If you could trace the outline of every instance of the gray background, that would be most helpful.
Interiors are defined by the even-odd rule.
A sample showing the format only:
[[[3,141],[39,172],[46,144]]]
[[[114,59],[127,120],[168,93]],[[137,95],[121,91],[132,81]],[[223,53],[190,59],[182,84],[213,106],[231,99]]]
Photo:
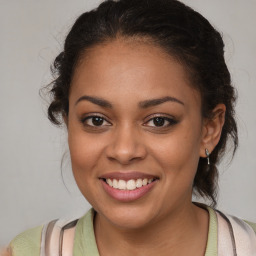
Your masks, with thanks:
[[[63,184],[60,165],[63,154],[67,152],[66,135],[65,127],[60,129],[52,126],[46,116],[46,103],[39,97],[39,89],[51,81],[49,67],[54,58],[62,48],[63,39],[77,16],[83,12],[97,6],[100,1],[92,0],[43,0],[0,0],[0,173],[0,246],[8,243],[13,236],[26,229],[40,224],[48,220],[73,214],[80,216],[90,207],[76,188],[71,173],[68,156],[63,162],[63,175],[67,187]],[[239,93],[239,99],[237,105],[237,111],[240,139],[240,145],[235,157],[230,165],[228,156],[220,168],[220,192],[218,208],[243,218],[256,222],[256,174],[255,170],[256,166],[255,146],[256,142],[255,88],[256,80],[256,45],[255,20],[256,0],[182,0],[193,7],[204,15],[218,28],[222,31],[226,45],[226,59],[232,75],[233,81]]]

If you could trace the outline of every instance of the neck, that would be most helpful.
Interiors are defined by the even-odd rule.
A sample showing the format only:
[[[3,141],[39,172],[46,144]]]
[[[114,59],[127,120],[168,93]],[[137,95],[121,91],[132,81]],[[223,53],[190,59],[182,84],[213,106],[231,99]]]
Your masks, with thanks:
[[[180,255],[204,255],[207,241],[208,231],[208,215],[207,211],[196,206],[190,202],[188,205],[183,205],[177,210],[167,216],[138,229],[123,229],[114,225],[108,221],[101,215],[97,214],[95,218],[95,231],[96,239],[99,250],[101,256],[116,255],[120,255],[124,256],[129,255]]]

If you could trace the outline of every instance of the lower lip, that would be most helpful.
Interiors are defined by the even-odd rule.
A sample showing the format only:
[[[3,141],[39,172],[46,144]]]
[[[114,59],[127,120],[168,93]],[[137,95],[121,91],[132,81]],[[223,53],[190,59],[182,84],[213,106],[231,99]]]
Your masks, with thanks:
[[[109,195],[113,198],[119,201],[127,202],[136,200],[142,197],[148,193],[154,186],[156,184],[156,180],[145,186],[132,190],[124,190],[116,189],[108,185],[104,180],[100,179],[104,189],[107,193]]]

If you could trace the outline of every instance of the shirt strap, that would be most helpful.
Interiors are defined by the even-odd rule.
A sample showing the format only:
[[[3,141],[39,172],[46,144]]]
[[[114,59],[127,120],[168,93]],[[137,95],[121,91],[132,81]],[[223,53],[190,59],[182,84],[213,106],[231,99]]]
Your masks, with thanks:
[[[64,220],[58,219],[60,220],[54,220],[44,225],[42,232],[41,241],[41,243],[40,256],[69,256],[73,254],[73,247],[75,232],[75,228],[78,220],[74,220],[72,221],[68,220]]]
[[[256,235],[254,231],[251,226],[242,220],[236,217],[229,215],[223,213],[219,211],[216,211],[217,218],[218,222],[218,255],[223,256],[230,255],[235,256],[239,255],[248,256],[256,256]]]

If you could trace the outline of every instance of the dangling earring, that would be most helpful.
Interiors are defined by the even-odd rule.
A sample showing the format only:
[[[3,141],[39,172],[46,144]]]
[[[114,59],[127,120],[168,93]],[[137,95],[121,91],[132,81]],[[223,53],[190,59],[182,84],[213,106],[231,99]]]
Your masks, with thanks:
[[[208,165],[210,165],[210,157],[209,159],[210,154],[207,148],[206,147],[205,152],[207,159]]]

